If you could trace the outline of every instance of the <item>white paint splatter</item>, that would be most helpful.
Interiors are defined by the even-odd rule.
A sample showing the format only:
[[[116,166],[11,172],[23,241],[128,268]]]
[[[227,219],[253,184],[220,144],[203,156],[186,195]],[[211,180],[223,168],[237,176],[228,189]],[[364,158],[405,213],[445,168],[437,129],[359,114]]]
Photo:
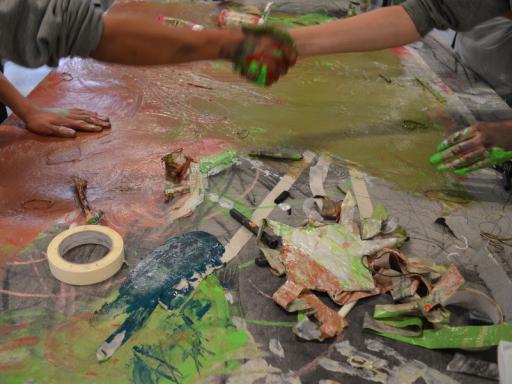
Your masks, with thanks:
[[[283,358],[285,357],[285,353],[283,348],[279,340],[275,339],[270,339],[269,344],[269,350],[275,355],[281,358]]]
[[[227,291],[225,293],[225,298],[230,304],[234,304],[234,298],[231,292]]]
[[[337,361],[332,359],[324,358],[319,358],[319,365],[328,371],[345,374],[352,376],[356,376],[366,380],[384,384],[412,384],[421,378],[427,384],[458,384],[457,381],[417,360],[409,360],[393,349],[375,340],[365,340],[365,344],[368,350],[381,353],[388,357],[395,358],[399,365],[392,368],[389,366],[389,362],[377,356],[360,351],[352,346],[346,341],[335,344],[336,350],[347,360],[343,361]]]
[[[268,364],[265,360],[260,358],[261,359],[253,359],[248,361],[241,366],[234,372],[230,376],[227,381],[227,384],[252,384],[256,382],[261,382],[261,379],[265,378],[265,384],[301,384],[300,379],[292,373],[283,373],[280,369]]]

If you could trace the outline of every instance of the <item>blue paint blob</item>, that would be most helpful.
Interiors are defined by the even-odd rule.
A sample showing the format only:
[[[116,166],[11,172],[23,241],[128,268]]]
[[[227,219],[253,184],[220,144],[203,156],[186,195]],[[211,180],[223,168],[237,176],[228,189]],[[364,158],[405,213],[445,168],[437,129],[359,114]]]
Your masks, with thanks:
[[[119,296],[112,302],[106,304],[96,313],[102,315],[114,315],[122,312],[128,315],[127,319],[107,338],[97,352],[97,359],[106,360],[144,324],[159,303],[171,310],[180,306],[185,298],[192,290],[191,284],[199,281],[212,270],[221,267],[223,263],[221,258],[224,253],[224,247],[214,236],[205,232],[190,232],[169,239],[161,246],[153,251],[141,261],[129,275],[119,290]],[[201,318],[210,308],[197,308]]]

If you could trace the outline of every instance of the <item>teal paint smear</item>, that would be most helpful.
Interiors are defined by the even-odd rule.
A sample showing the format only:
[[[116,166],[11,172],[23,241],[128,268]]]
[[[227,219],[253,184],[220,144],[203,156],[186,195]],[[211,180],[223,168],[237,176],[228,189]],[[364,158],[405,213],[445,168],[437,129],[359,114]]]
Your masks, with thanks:
[[[240,350],[247,345],[249,338],[245,331],[236,327],[231,320],[232,308],[225,298],[225,292],[215,275],[210,275],[201,283],[190,297],[186,299],[180,307],[172,311],[173,316],[162,320],[153,332],[161,332],[162,336],[158,342],[150,344],[136,345],[133,348],[134,355],[132,373],[132,381],[137,384],[156,383],[196,383],[201,378],[212,377],[216,375],[228,373],[240,365]],[[213,366],[222,366],[221,372],[208,370]]]
[[[223,265],[221,258],[224,252],[224,247],[215,237],[205,232],[190,232],[170,239],[143,259],[129,275],[119,290],[119,295],[113,302],[105,304],[96,314],[103,315],[110,315],[122,312],[127,313],[127,318],[105,341],[98,350],[97,356],[100,361],[107,359],[138,330],[142,327],[159,303],[170,309],[176,308],[182,304],[185,298],[192,290],[191,285],[208,272]],[[185,285],[178,287],[184,278]]]

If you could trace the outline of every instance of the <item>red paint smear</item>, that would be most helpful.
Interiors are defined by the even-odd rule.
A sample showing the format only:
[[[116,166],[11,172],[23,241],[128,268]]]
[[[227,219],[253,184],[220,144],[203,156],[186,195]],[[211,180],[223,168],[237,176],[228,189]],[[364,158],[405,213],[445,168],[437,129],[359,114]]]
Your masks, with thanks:
[[[39,337],[35,336],[26,336],[28,337],[24,337],[12,339],[5,342],[1,342],[0,345],[0,352],[3,352],[13,350],[20,348],[33,346],[39,343]]]
[[[395,47],[390,49],[391,52],[395,54],[401,58],[405,58],[409,56],[411,54],[407,51],[409,50],[405,47],[401,46],[402,47]]]
[[[230,147],[228,131],[220,137],[212,137],[211,130],[223,123],[199,107],[210,98],[205,90],[187,85],[190,69],[210,68],[209,63],[151,68],[140,68],[116,65],[106,65],[90,60],[73,59],[63,63],[56,72],[50,73],[29,96],[32,101],[48,107],[88,109],[110,117],[113,129],[98,133],[79,133],[76,139],[66,139],[37,136],[26,131],[20,120],[13,116],[0,129],[0,265],[11,259],[41,232],[58,219],[77,208],[69,176],[78,175],[89,181],[89,200],[93,206],[105,211],[108,224],[122,234],[140,228],[153,228],[168,224],[169,205],[163,204],[164,173],[159,159],[173,149],[183,147],[186,153],[197,159],[201,156],[212,155]],[[110,12],[135,14],[153,19],[158,15],[169,15],[212,26],[209,13],[217,7],[213,4],[200,7],[183,4],[152,4],[131,3],[115,5]],[[23,206],[24,201],[52,201],[45,207]],[[175,130],[179,131],[178,139],[173,140]],[[184,126],[178,126],[184,117],[186,121]],[[230,75],[239,83],[241,77]]]
[[[3,337],[8,335],[13,332],[20,330],[29,328],[30,327],[30,323],[23,323],[19,324],[7,325],[0,327],[0,337]]]

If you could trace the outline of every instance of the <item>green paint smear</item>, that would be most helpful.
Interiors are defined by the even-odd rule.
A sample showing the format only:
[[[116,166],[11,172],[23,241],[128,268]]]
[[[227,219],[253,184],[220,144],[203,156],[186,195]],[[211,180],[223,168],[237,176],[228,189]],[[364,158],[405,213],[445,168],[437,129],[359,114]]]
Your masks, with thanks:
[[[244,263],[239,265],[238,267],[240,270],[251,267],[255,265],[255,261],[253,260],[249,260],[251,261],[248,261]]]
[[[214,175],[223,171],[231,166],[238,161],[238,157],[236,152],[231,150],[227,150],[223,152],[223,153],[202,159],[200,162],[200,172],[204,175]]]
[[[113,359],[98,365],[95,355],[96,350],[103,340],[123,319],[90,322],[85,318],[65,319],[58,317],[20,311],[1,313],[0,325],[27,322],[31,322],[30,328],[12,332],[0,342],[17,337],[37,336],[40,340],[35,346],[20,348],[0,354],[0,366],[2,370],[2,383],[11,384],[29,381],[55,383],[126,383],[130,382],[159,383],[172,383],[173,381],[160,376],[155,368],[154,360],[140,357],[134,350],[142,348],[158,352],[158,357],[170,364],[179,372],[180,383],[195,383],[208,376],[227,373],[240,365],[239,359],[248,344],[248,336],[244,330],[236,329],[231,320],[231,306],[224,298],[224,290],[215,276],[211,274],[203,281],[189,298],[175,311],[169,312],[159,306],[142,329],[117,351]],[[51,333],[50,328],[59,331]]]
[[[438,173],[428,160],[443,137],[442,127],[447,115],[445,107],[413,78],[407,76],[399,57],[391,51],[334,55],[302,60],[278,83],[266,89],[250,88],[252,93],[262,97],[234,97],[224,94],[215,98],[216,104],[221,104],[227,119],[237,128],[260,127],[268,131],[262,134],[251,130],[247,138],[233,142],[242,150],[246,148],[264,148],[277,144],[292,148],[305,148],[317,151],[328,151],[337,157],[356,162],[366,172],[385,179],[405,190],[419,192],[446,187],[455,181],[450,175]],[[424,128],[411,131],[404,128],[403,121],[415,121]],[[214,129],[218,134],[232,140],[232,136],[227,135],[225,124],[220,124]],[[380,78],[380,73],[393,81],[389,84]]]
[[[379,202],[374,206],[372,214],[372,218],[383,221],[388,219],[388,212],[386,208],[382,203]]]
[[[245,319],[245,322],[248,324],[258,325],[262,326],[273,327],[287,327],[292,328],[297,323],[293,322],[283,322],[273,321],[261,320],[249,319]]]
[[[419,336],[405,336],[379,330],[378,325],[380,321],[375,320],[377,327],[366,327],[365,331],[410,344],[430,349],[453,349],[482,348],[495,346],[501,341],[512,341],[512,324],[508,323],[504,323],[490,326],[474,326],[446,327],[435,329],[429,329],[423,330]],[[417,324],[421,324],[421,318],[403,319],[393,325],[405,326],[404,324],[417,326]]]

